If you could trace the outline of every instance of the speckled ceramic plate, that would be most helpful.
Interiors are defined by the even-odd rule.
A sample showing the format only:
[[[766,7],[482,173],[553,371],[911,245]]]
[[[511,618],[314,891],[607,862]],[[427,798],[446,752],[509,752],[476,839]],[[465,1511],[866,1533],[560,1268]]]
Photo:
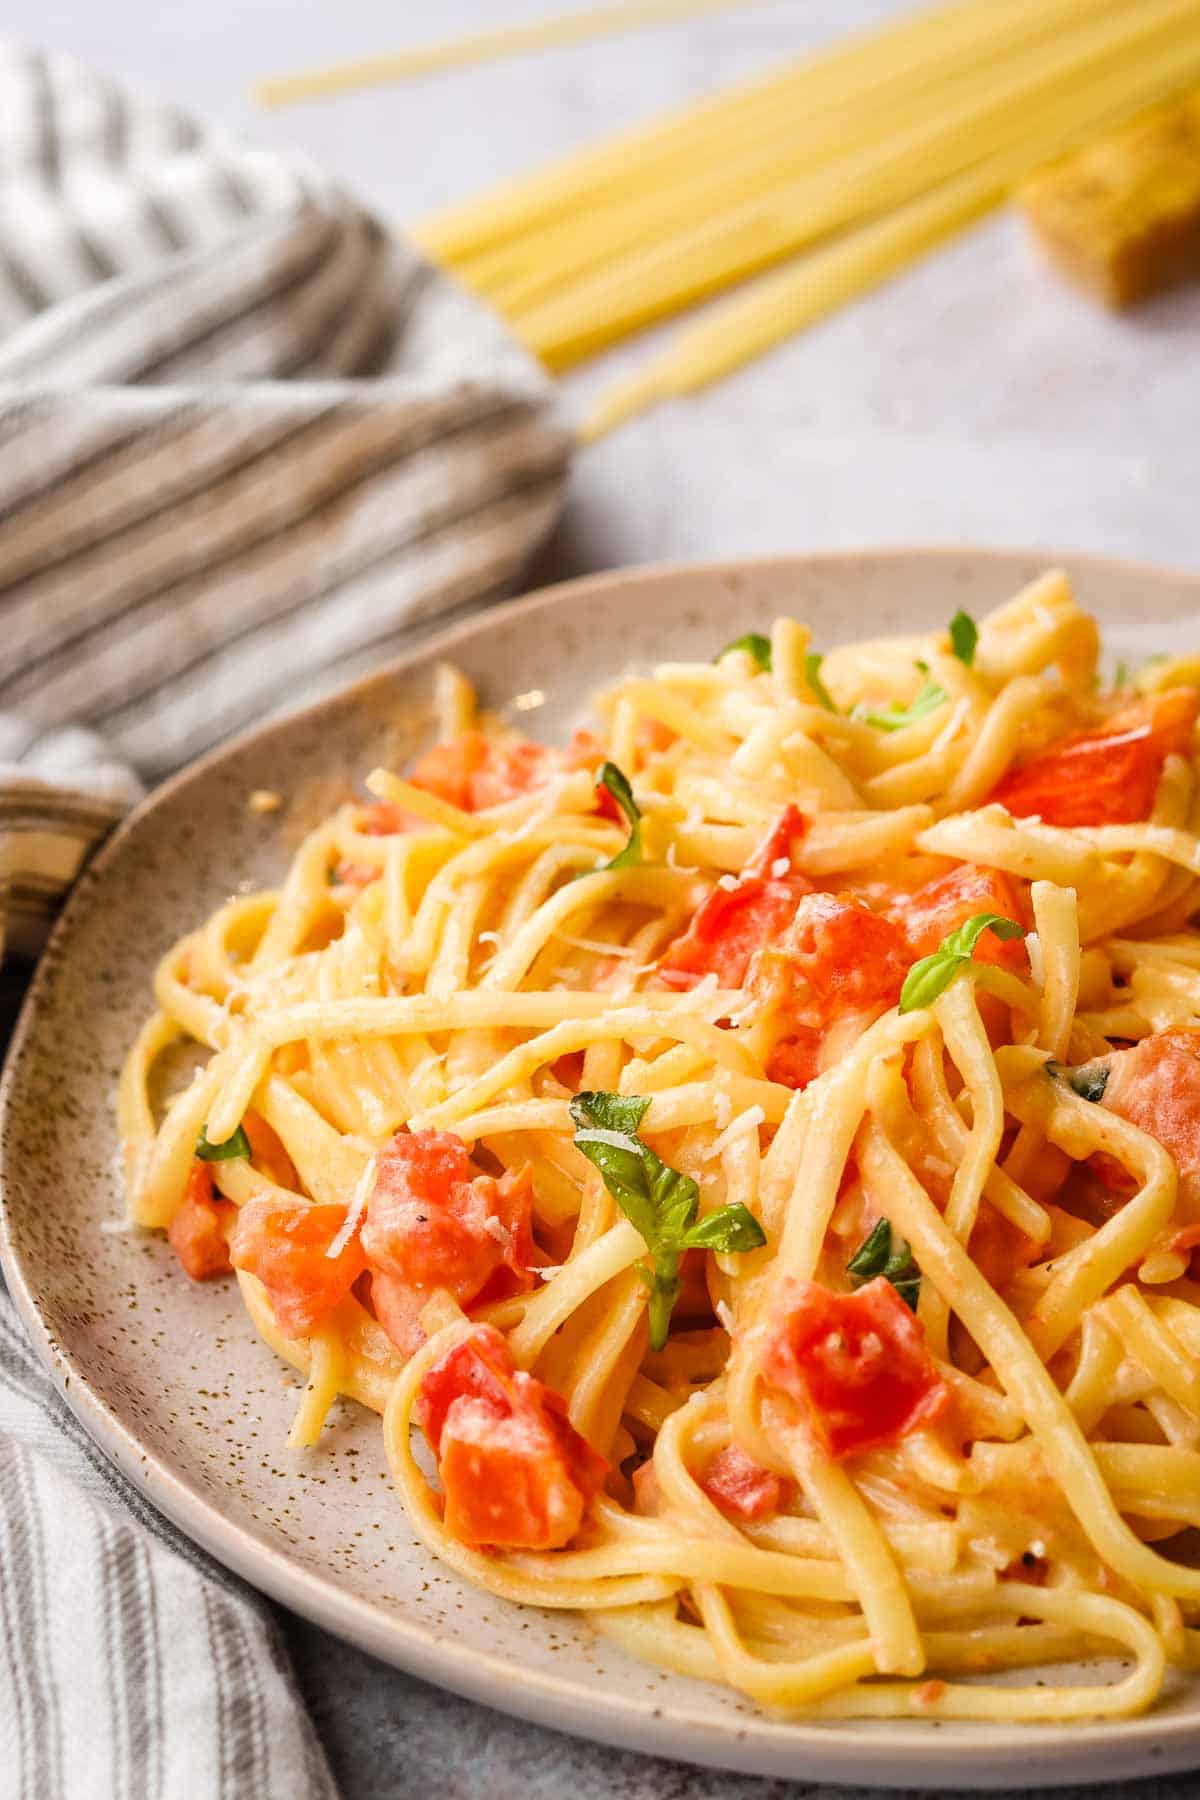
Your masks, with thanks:
[[[275,880],[284,866],[286,821],[246,811],[251,789],[277,788],[300,816],[316,817],[379,759],[413,754],[426,736],[432,660],[453,655],[497,708],[518,702],[527,723],[545,736],[565,732],[600,678],[666,655],[710,655],[732,637],[786,610],[811,622],[818,643],[942,623],[961,605],[976,614],[1006,597],[1051,560],[1037,554],[906,551],[622,573],[577,582],[462,624],[351,691],[240,740],[163,788],[123,828],[82,881],[48,950],[22,1019],[3,1091],[1,1248],[5,1272],[35,1343],[75,1413],[113,1461],[185,1532],[261,1589],[378,1656],[476,1699],[561,1729],[673,1757],[756,1772],[897,1786],[1002,1787],[1114,1777],[1200,1765],[1200,1684],[1179,1684],[1151,1718],[1101,1726],[1004,1728],[922,1722],[805,1725],[766,1718],[730,1692],[653,1672],[595,1639],[582,1620],[507,1606],[464,1585],[414,1543],[384,1467],[378,1420],[342,1402],[319,1450],[295,1453],[284,1447],[297,1382],[253,1332],[229,1284],[190,1285],[161,1240],[103,1229],[121,1215],[113,1100],[118,1064],[149,1003],[150,971],[167,945],[233,891]],[[1101,615],[1116,653],[1161,650],[1200,628],[1200,577],[1067,557],[1083,601]]]

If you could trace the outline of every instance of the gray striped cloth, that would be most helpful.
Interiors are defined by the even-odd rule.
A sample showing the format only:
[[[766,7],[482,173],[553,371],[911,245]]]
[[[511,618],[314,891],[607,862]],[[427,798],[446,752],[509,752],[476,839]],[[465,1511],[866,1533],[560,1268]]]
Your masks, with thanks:
[[[133,96],[76,63],[0,41],[0,927],[13,960],[36,953],[55,908],[89,853],[144,787],[238,727],[305,701],[379,663],[416,621],[503,595],[558,516],[571,441],[552,416],[549,384],[499,324],[301,158],[250,150],[159,102]],[[169,1529],[101,1459],[50,1388],[0,1287],[0,1794],[51,1800],[301,1800],[334,1794],[328,1770],[300,1703],[268,1608]]]

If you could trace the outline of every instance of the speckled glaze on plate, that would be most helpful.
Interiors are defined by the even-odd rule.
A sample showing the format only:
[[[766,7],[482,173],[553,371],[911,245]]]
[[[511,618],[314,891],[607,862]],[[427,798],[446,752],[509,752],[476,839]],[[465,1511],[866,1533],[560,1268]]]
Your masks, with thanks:
[[[277,788],[304,822],[316,818],[382,757],[401,759],[420,749],[428,729],[431,664],[452,655],[496,708],[522,697],[521,718],[538,735],[562,735],[582,711],[591,688],[621,667],[669,656],[710,656],[732,637],[788,611],[812,624],[816,644],[942,624],[959,606],[980,614],[1053,562],[1065,564],[1118,654],[1147,654],[1200,636],[1200,577],[1086,558],[948,550],[900,550],[676,569],[631,570],[576,582],[469,620],[343,694],[237,741],[158,791],[118,833],[80,884],[45,956],[18,1030],[0,1101],[0,1256],[32,1338],[73,1410],[110,1458],[183,1530],[254,1584],[334,1632],[426,1679],[549,1726],[661,1755],[753,1772],[889,1786],[1025,1788],[1036,1782],[1089,1781],[1200,1766],[1200,1681],[1180,1682],[1148,1719],[1060,1728],[896,1722],[804,1724],[768,1718],[731,1692],[659,1673],[626,1659],[574,1616],[515,1608],[469,1588],[415,1544],[386,1473],[377,1418],[341,1402],[317,1451],[291,1452],[285,1447],[297,1380],[257,1337],[229,1284],[190,1285],[160,1238],[101,1229],[122,1214],[112,1102],[120,1059],[150,1004],[149,977],[161,952],[232,892],[276,880],[285,864],[287,815],[255,816],[245,806],[253,788]]]

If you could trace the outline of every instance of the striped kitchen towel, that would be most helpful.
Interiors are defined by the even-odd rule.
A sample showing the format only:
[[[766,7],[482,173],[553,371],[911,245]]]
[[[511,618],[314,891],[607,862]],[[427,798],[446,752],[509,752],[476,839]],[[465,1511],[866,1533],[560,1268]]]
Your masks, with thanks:
[[[0,42],[0,711],[22,721],[0,727],[0,883],[8,883],[13,945],[32,949],[40,921],[90,834],[112,822],[87,786],[38,821],[32,772],[13,778],[3,740],[87,729],[142,779],[157,779],[243,724],[305,701],[379,663],[417,620],[505,594],[560,510],[572,440],[554,419],[547,381],[494,316],[432,268],[305,159],[248,149],[166,105],[132,96],[71,60]]]
[[[504,594],[558,515],[571,442],[552,417],[548,384],[496,321],[302,159],[251,151],[160,103],[134,97],[71,61],[0,43],[0,928],[7,924],[6,990],[18,956],[36,953],[53,910],[93,847],[149,782],[242,725],[308,699],[378,663],[417,620]],[[0,1795],[78,1800],[333,1800],[333,1781],[292,1682],[269,1608],[168,1528],[90,1445],[33,1357],[0,1283]]]

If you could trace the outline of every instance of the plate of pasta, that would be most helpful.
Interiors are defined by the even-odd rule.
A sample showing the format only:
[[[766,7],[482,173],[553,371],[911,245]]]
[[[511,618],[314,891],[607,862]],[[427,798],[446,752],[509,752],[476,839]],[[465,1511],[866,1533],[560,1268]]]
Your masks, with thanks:
[[[1131,1774],[1200,1764],[1200,582],[1153,568],[995,552],[891,551],[588,578],[467,622],[351,690],[235,742],[153,796],[101,855],[68,906],[25,1010],[4,1088],[2,1248],[6,1275],[39,1347],[84,1426],[159,1508],[235,1570],[318,1622],[433,1681],[564,1730],[725,1767],[894,1785],[1005,1786]]]

